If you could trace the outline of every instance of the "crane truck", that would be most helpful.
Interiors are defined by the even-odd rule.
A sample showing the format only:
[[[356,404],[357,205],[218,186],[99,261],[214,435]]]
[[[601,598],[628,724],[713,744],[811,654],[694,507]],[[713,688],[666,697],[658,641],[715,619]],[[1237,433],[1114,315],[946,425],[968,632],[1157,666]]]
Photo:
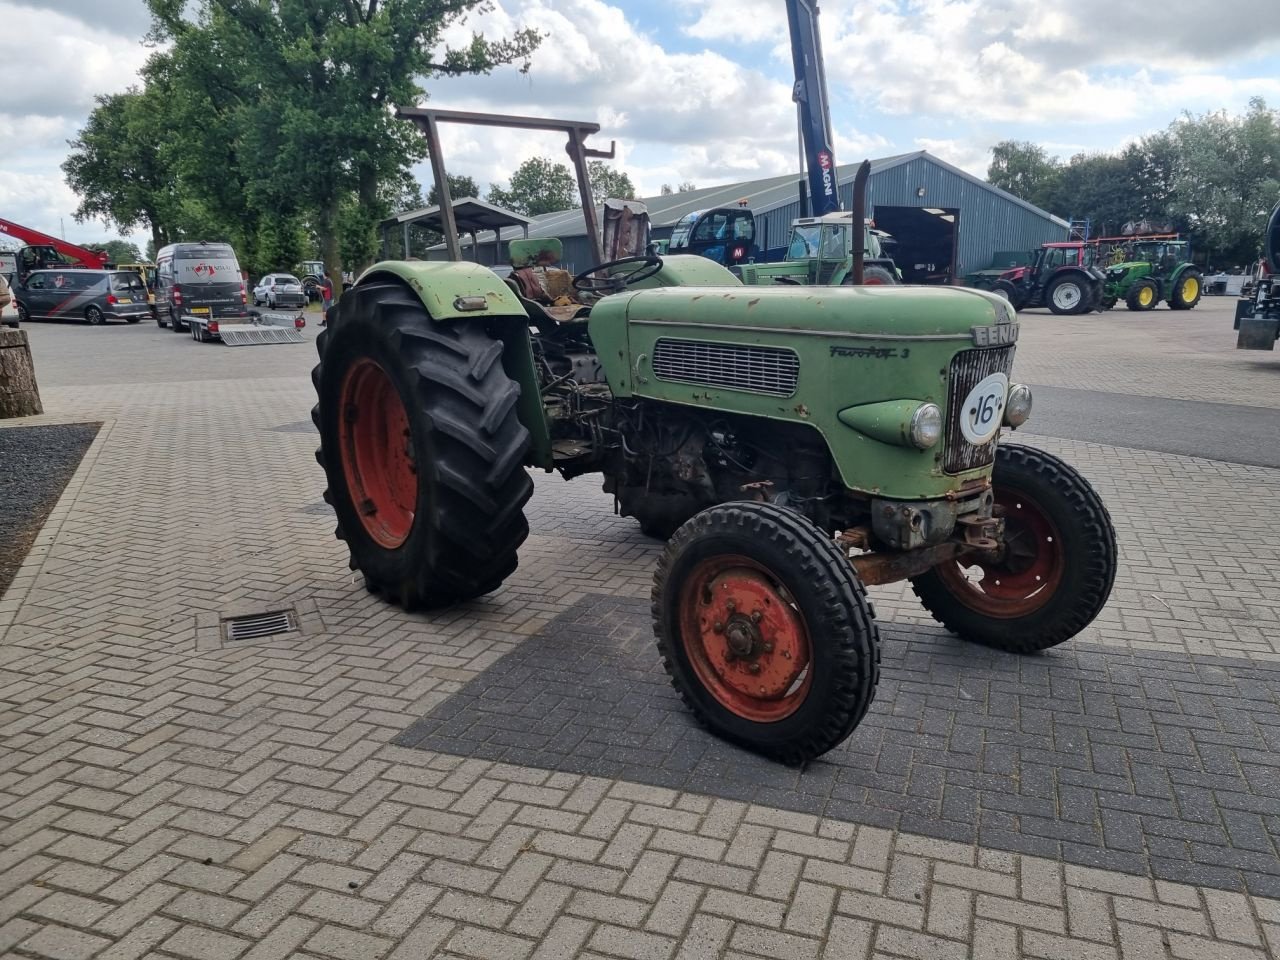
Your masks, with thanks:
[[[106,268],[109,258],[106,253],[85,248],[0,217],[0,233],[22,243],[14,253],[15,281],[21,283],[32,270],[71,265],[95,269]]]

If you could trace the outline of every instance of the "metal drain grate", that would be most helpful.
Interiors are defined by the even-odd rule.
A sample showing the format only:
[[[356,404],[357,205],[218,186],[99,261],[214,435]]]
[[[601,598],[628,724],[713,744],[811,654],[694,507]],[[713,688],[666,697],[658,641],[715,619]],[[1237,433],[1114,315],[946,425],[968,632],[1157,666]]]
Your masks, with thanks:
[[[295,631],[299,625],[294,610],[283,610],[230,618],[223,621],[226,642],[241,642]]]

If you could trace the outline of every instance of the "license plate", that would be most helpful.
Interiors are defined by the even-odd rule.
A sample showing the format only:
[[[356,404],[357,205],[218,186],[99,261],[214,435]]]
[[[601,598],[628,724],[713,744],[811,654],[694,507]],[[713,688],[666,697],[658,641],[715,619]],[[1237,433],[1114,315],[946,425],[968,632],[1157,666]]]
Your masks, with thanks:
[[[123,304],[130,304],[134,301],[128,298],[118,298],[116,303]]]
[[[206,307],[195,307],[197,308],[192,308],[191,313],[196,314],[206,314],[210,312],[210,308]]]

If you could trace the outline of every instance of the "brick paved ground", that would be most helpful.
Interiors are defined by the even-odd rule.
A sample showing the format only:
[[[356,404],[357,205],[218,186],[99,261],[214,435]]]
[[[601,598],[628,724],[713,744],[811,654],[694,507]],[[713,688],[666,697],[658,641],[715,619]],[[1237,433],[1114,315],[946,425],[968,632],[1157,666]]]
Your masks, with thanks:
[[[1116,516],[1124,564],[1111,605],[1079,641],[1041,658],[1000,658],[949,639],[896,587],[874,591],[887,638],[884,685],[870,718],[841,751],[803,773],[770,768],[694,731],[655,675],[642,607],[656,550],[591,482],[539,477],[521,569],[499,594],[451,611],[411,616],[383,606],[353,579],[318,498],[306,346],[227,350],[152,329],[30,327],[48,415],[29,422],[106,421],[0,608],[0,954],[28,957],[326,958],[763,957],[1261,958],[1280,951],[1277,701],[1280,515],[1267,506],[1280,471],[1030,436],[1081,465]],[[1034,383],[1276,406],[1280,360],[1232,352],[1229,312],[1211,301],[1191,315],[1062,319],[1028,314],[1018,374]],[[581,685],[599,701],[627,677],[616,714],[543,699],[516,744],[442,725],[481,715],[481,694],[508,689],[514,663],[553,656],[585,669]],[[220,614],[294,607],[303,631],[248,644],[224,642],[212,624]],[[633,711],[627,740],[609,718]]]

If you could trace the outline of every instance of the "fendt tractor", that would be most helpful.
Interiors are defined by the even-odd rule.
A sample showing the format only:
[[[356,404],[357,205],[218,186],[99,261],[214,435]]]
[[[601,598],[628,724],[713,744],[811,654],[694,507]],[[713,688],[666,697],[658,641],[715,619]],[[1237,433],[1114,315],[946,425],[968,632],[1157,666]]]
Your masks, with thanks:
[[[1272,351],[1280,337],[1280,203],[1272,209],[1265,233],[1265,251],[1262,266],[1250,294],[1237,302],[1234,325],[1238,332],[1237,349],[1264,350]]]
[[[657,564],[651,602],[657,646],[675,687],[696,716],[717,734],[784,762],[802,763],[840,744],[867,713],[879,679],[880,640],[866,586],[909,579],[923,604],[943,625],[968,640],[1015,652],[1043,651],[1080,633],[1103,608],[1116,574],[1116,543],[1109,515],[1095,491],[1069,464],[1039,449],[1002,442],[1002,431],[1028,419],[1032,393],[1010,379],[1019,326],[1010,304],[985,292],[936,286],[749,287],[720,265],[700,256],[631,256],[600,264],[572,278],[576,302],[530,300],[482,265],[462,261],[437,128],[447,121],[565,132],[578,177],[588,241],[600,257],[601,242],[586,171],[587,158],[612,155],[584,146],[597,124],[424,109],[400,110],[426,134],[451,262],[389,261],[373,265],[342,295],[317,343],[315,423],[338,533],[368,589],[409,610],[467,601],[495,590],[516,571],[535,468],[571,479],[596,472],[621,513],[669,540]],[[564,272],[538,266],[548,284]]]

